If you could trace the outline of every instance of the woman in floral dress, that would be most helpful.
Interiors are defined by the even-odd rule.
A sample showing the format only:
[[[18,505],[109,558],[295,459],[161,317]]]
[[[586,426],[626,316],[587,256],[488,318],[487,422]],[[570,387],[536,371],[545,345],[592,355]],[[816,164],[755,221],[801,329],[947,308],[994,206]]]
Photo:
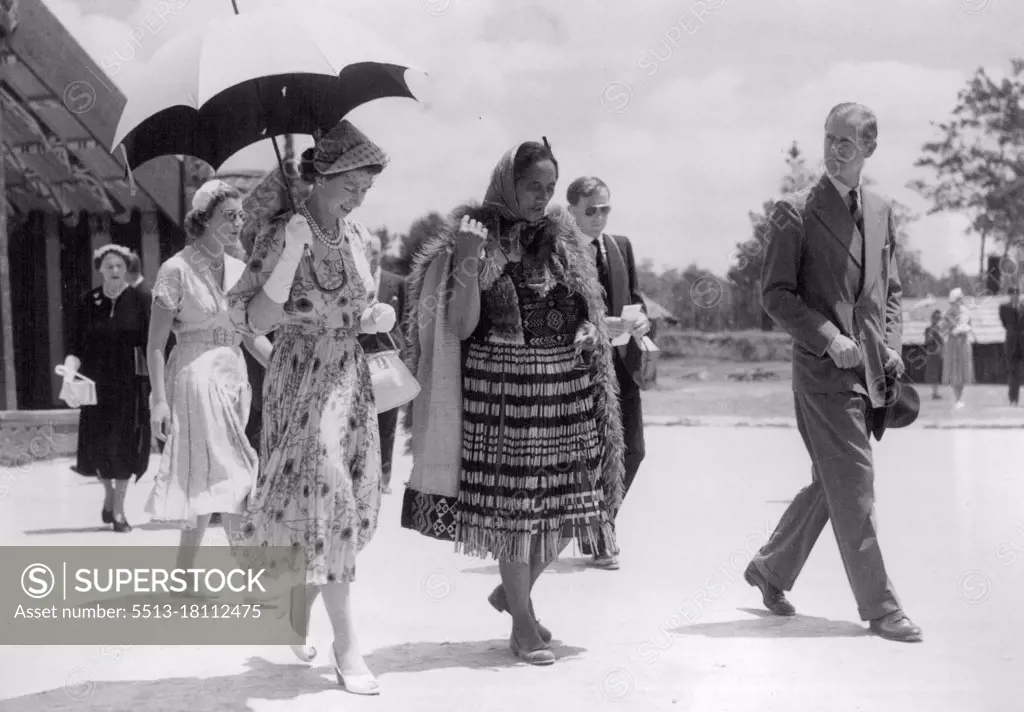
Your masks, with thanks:
[[[387,155],[347,121],[342,121],[302,155],[301,176],[313,188],[295,213],[286,210],[267,222],[257,236],[246,272],[230,294],[233,322],[241,332],[254,336],[274,331],[273,348],[265,377],[259,472],[256,489],[242,524],[243,541],[256,546],[300,546],[306,555],[307,612],[321,592],[335,633],[331,657],[340,684],[354,694],[377,694],[380,688],[362,658],[355,634],[349,602],[349,583],[355,580],[357,554],[369,543],[376,530],[382,491],[378,428],[369,369],[356,336],[390,330],[396,321],[393,308],[372,302],[373,280],[364,244],[369,232],[349,218],[388,161]],[[296,653],[307,662],[315,656],[315,648],[297,646]],[[273,214],[274,205],[261,205],[251,213]],[[277,172],[266,180],[280,182]],[[279,192],[276,201],[286,204]]]

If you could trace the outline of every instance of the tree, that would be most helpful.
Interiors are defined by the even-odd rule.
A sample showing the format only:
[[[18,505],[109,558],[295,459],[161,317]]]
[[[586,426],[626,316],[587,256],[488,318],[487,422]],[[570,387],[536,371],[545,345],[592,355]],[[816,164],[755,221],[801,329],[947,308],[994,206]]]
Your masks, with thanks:
[[[407,275],[411,270],[414,256],[421,250],[430,239],[438,235],[446,224],[446,220],[440,213],[432,212],[427,215],[416,220],[411,226],[407,235],[403,237],[398,257],[393,261],[393,268],[398,274]]]
[[[1011,60],[1011,74],[1000,82],[994,80],[980,67],[960,92],[950,120],[935,125],[941,134],[939,139],[925,144],[915,166],[929,168],[936,174],[934,182],[912,181],[909,186],[933,202],[929,214],[946,211],[962,212],[970,218],[969,230],[981,235],[980,276],[985,274],[986,240],[991,237],[1004,256],[1024,238],[1024,111],[1024,60]]]
[[[759,327],[771,330],[771,321],[762,312],[760,294],[760,280],[765,246],[769,236],[770,219],[776,199],[769,199],[762,204],[762,213],[748,212],[752,227],[753,237],[745,242],[737,244],[730,260],[731,264],[727,276],[731,288],[734,309],[733,320],[739,329]],[[812,184],[818,177],[814,171],[808,169],[798,144],[794,141],[787,153],[786,163],[788,168],[780,183],[780,192],[784,195],[795,193]]]
[[[904,298],[920,298],[932,293],[935,288],[936,278],[922,266],[920,256],[920,250],[914,249],[909,246],[909,235],[907,228],[917,217],[908,207],[898,201],[892,201],[896,247],[896,256],[898,267],[898,273],[902,283]]]

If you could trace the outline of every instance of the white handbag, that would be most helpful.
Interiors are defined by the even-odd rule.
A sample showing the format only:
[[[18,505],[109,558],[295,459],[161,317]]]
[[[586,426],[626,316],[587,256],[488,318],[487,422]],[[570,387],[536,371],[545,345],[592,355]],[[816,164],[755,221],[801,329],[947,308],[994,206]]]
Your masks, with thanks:
[[[76,372],[73,381],[65,380],[60,391],[59,398],[67,403],[69,399],[77,401],[79,406],[89,406],[97,404],[96,386],[94,381]],[[55,367],[55,372],[62,377],[66,375],[65,367],[61,364]]]
[[[377,412],[382,413],[405,405],[413,400],[420,392],[421,386],[401,358],[398,348],[390,334],[382,334],[387,336],[391,343],[392,349],[367,355]]]

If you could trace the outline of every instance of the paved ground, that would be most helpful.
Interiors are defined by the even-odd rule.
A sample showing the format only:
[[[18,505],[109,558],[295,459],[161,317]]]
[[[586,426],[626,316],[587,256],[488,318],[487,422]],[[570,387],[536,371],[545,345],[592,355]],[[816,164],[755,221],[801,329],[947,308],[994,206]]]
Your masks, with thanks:
[[[791,598],[803,615],[789,620],[765,618],[740,573],[792,495],[807,479],[806,459],[793,429],[650,428],[647,461],[622,515],[623,568],[617,572],[588,570],[569,557],[541,580],[536,596],[538,615],[555,633],[559,663],[542,670],[515,663],[506,649],[510,621],[492,612],[484,598],[498,579],[494,563],[456,557],[444,546],[399,529],[399,488],[385,503],[380,531],[361,561],[355,596],[364,647],[384,689],[380,699],[357,699],[336,688],[323,657],[307,668],[280,648],[149,646],[0,647],[0,711],[160,712],[301,712],[307,710],[677,710],[681,712],[946,712],[1019,712],[1024,585],[1024,474],[1019,463],[1020,435],[1012,431],[909,430],[884,440],[876,450],[879,530],[890,571],[908,610],[925,631],[926,642],[915,646],[895,644],[864,634],[833,541],[827,529]],[[0,502],[0,543],[7,545],[176,544],[175,530],[138,528],[127,537],[97,530],[101,489],[70,473],[60,460],[5,474]],[[314,612],[315,641],[323,651],[331,631],[322,609]],[[136,522],[148,489],[146,478],[129,495]]]

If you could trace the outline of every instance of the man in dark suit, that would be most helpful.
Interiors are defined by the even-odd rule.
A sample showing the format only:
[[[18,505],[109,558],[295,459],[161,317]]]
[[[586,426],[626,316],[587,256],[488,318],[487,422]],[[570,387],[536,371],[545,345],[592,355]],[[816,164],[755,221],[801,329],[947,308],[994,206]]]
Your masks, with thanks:
[[[567,191],[569,208],[590,246],[605,293],[609,318],[609,329],[613,338],[627,331],[638,337],[646,336],[651,326],[639,290],[632,247],[629,238],[604,233],[611,207],[609,187],[597,177],[581,177],[572,182]],[[643,361],[642,351],[633,337],[629,342],[615,349],[614,361],[619,384],[625,447],[624,464],[625,468],[623,500],[634,480],[645,454],[641,392]],[[611,569],[618,569],[617,551],[609,551],[603,540],[593,553],[595,566]],[[642,306],[640,318],[631,328],[620,319],[624,305],[636,304]]]
[[[901,354],[902,326],[901,285],[897,271],[892,207],[884,198],[859,186],[863,164],[877,149],[877,119],[869,108],[847,102],[833,108],[826,119],[824,145],[826,174],[815,185],[774,204],[762,272],[762,298],[764,310],[793,337],[793,384],[797,425],[812,461],[812,482],[795,496],[768,542],[755,555],[745,572],[746,582],[760,589],[765,606],[775,615],[793,615],[796,611],[786,599],[824,526],[830,519],[861,619],[870,622],[870,630],[887,639],[908,642],[921,641],[921,631],[903,611],[886,571],[877,537],[875,522],[871,433],[881,436],[875,420],[886,416],[887,381],[904,370]]]
[[[1009,288],[1008,292],[1010,298],[1008,303],[1000,305],[999,313],[1002,324],[1006,331],[1005,346],[1005,355],[1008,373],[1009,401],[1010,405],[1018,405],[1022,373],[1024,373],[1024,307],[1019,300],[1019,292],[1017,288]]]
[[[391,350],[396,346],[401,350],[403,342],[401,327],[404,315],[406,287],[405,280],[399,275],[380,268],[382,247],[379,238],[372,234],[368,245],[371,268],[374,274],[377,300],[382,303],[391,305],[396,313],[396,325],[390,334],[390,340],[387,334],[364,334],[359,337],[364,352],[368,354]],[[396,408],[378,415],[381,451],[382,477],[385,493],[391,493],[390,484],[393,454],[399,413],[400,409]]]

